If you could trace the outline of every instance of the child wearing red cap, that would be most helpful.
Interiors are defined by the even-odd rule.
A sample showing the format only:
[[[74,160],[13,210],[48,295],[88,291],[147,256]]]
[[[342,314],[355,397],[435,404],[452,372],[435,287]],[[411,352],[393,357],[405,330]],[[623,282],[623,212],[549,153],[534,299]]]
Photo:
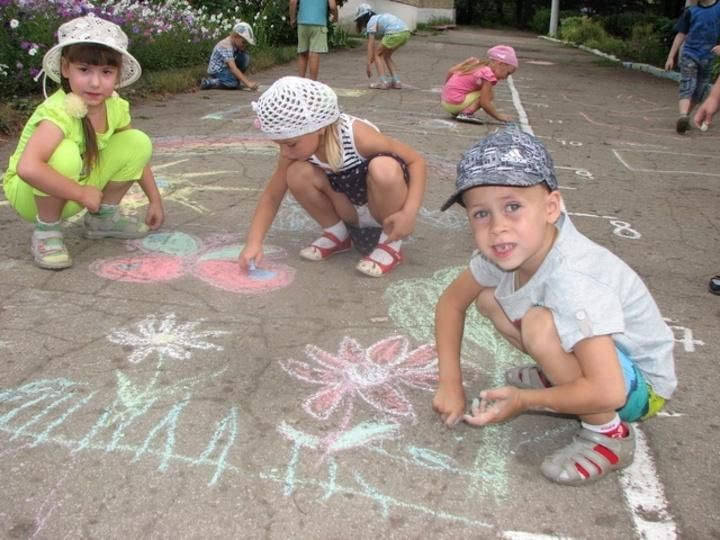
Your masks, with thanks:
[[[488,115],[501,122],[508,122],[512,120],[512,116],[498,112],[493,104],[494,94],[493,86],[499,81],[506,79],[515,72],[518,67],[517,55],[512,47],[504,45],[497,45],[488,50],[486,59],[471,57],[461,63],[451,67],[447,74],[441,97],[441,106],[456,119],[462,121],[475,120],[474,113],[480,109],[484,110]]]

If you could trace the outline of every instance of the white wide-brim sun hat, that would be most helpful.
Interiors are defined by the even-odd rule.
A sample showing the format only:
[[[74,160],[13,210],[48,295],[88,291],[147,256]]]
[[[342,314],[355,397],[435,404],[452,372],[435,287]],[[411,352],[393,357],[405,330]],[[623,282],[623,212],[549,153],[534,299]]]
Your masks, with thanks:
[[[131,84],[140,78],[142,71],[140,64],[127,50],[128,46],[128,38],[122,29],[116,24],[93,15],[93,13],[83,17],[76,18],[61,25],[58,30],[58,44],[52,47],[45,55],[43,59],[43,70],[49,78],[58,83],[61,81],[61,56],[63,48],[74,44],[91,43],[105,46],[120,53],[123,57],[121,71],[118,84],[118,88],[124,87]]]

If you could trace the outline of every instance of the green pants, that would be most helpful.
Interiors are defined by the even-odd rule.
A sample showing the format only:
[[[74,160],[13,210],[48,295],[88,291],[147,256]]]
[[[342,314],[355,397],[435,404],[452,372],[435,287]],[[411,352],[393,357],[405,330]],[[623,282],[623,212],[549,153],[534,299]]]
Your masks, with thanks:
[[[86,177],[81,178],[83,160],[78,145],[67,138],[62,140],[48,161],[48,165],[56,171],[82,185],[91,185],[103,191],[109,182],[136,181],[140,179],[144,168],[149,163],[152,152],[152,144],[147,134],[135,129],[131,129],[115,133],[108,141],[107,145],[100,151],[95,166]],[[4,180],[4,190],[7,199],[20,216],[29,221],[35,221],[37,216],[35,196],[48,196],[24,181],[16,174]],[[83,206],[74,201],[68,201],[63,208],[61,218],[65,219],[82,211]]]

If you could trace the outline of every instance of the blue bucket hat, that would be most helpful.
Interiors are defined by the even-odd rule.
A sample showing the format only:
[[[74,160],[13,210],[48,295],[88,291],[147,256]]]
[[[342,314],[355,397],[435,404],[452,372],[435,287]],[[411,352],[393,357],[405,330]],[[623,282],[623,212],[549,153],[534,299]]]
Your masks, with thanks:
[[[463,206],[462,194],[470,188],[487,185],[523,187],[530,187],[544,182],[551,191],[558,190],[558,185],[551,156],[543,144],[533,136],[522,131],[514,125],[497,131],[478,142],[463,154],[457,166],[456,191],[441,207],[442,212],[457,203]]]

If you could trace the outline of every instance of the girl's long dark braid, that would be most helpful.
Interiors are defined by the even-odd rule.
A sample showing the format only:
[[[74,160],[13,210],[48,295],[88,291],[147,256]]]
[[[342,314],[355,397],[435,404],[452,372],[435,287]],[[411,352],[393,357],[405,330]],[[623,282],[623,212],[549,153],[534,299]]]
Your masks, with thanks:
[[[110,65],[116,67],[120,70],[122,66],[122,55],[113,49],[97,44],[78,44],[65,47],[62,51],[61,62],[80,62],[92,65]],[[97,164],[99,157],[96,132],[89,118],[85,116],[81,119],[85,144],[85,152],[83,156],[83,169],[85,176]],[[68,79],[61,75],[61,86],[67,95],[72,91]]]

